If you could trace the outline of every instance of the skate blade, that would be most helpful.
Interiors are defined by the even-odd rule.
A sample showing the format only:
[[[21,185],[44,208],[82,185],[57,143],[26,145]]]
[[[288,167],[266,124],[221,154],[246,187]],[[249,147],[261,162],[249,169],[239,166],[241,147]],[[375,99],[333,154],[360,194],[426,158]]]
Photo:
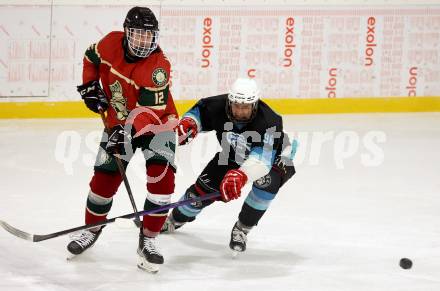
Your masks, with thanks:
[[[157,273],[159,270],[159,266],[158,264],[154,264],[149,262],[144,258],[143,257],[139,257],[139,261],[137,265],[139,269],[146,271],[153,274]]]
[[[231,248],[232,254],[232,258],[234,259],[238,259],[240,253],[244,252],[243,251],[240,247],[236,246],[232,249]]]
[[[72,254],[70,252],[66,258],[67,261],[71,261],[75,259],[78,255]]]

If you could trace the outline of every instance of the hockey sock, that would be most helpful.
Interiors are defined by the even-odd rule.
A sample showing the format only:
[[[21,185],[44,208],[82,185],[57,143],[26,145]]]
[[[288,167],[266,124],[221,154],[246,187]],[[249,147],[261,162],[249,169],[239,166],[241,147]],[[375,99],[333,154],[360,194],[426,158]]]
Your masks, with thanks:
[[[144,205],[144,210],[148,210],[156,208],[171,202],[171,195],[174,191],[174,173],[170,167],[163,164],[151,164],[147,166],[147,175],[148,179],[147,188],[148,192]],[[143,218],[143,232],[145,236],[154,237],[158,235],[166,219],[168,212],[168,210],[162,212],[146,215]]]
[[[113,202],[113,197],[122,181],[121,176],[117,173],[108,173],[97,171],[95,171],[94,175],[91,180],[90,184],[90,190],[88,195],[87,200],[85,215],[85,224],[91,224],[96,223],[106,219],[106,217],[110,210]]]
[[[143,218],[143,234],[146,236],[151,237],[155,237],[159,234],[160,230],[166,219],[168,213],[168,210],[152,214],[146,215]],[[153,203],[147,198],[144,205],[144,210],[148,210],[156,208],[161,206],[161,205]]]

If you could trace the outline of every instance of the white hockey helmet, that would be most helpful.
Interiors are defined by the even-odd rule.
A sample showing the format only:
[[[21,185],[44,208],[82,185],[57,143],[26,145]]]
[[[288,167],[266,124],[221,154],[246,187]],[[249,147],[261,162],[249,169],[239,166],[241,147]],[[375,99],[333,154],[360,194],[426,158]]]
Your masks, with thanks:
[[[255,80],[247,78],[238,78],[233,84],[229,92],[228,96],[228,100],[226,106],[226,111],[228,116],[231,121],[236,122],[248,122],[252,120],[255,116],[257,111],[258,106],[258,102],[260,98],[260,91],[257,84]],[[233,115],[231,109],[231,104],[252,104],[252,113],[251,117],[247,120],[236,120]]]
[[[246,78],[238,78],[233,84],[230,91],[228,95],[228,99],[231,103],[248,104],[252,104],[257,102],[260,98],[260,94],[258,86],[255,80]]]

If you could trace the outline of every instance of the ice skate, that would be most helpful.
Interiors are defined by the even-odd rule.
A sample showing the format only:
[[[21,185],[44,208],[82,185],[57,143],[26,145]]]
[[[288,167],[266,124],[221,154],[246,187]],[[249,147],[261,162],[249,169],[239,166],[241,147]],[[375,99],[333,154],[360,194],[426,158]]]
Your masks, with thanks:
[[[102,231],[102,229],[98,230],[100,231],[95,232],[88,230],[84,230],[80,232],[75,233],[71,236],[71,240],[69,244],[67,245],[67,249],[70,253],[72,255],[67,258],[69,260],[78,255],[82,253],[86,250],[93,246],[99,237]]]
[[[167,218],[161,229],[160,233],[172,233],[174,232],[185,224],[185,222],[176,222],[172,214],[172,212]]]
[[[232,250],[232,254],[233,258],[237,257],[238,254],[244,252],[246,249],[247,235],[250,229],[250,228],[243,227],[241,223],[237,221],[234,225],[234,226],[231,232],[231,237],[229,245],[231,250]]]
[[[159,266],[164,263],[163,257],[156,246],[155,238],[152,238],[145,236],[141,232],[139,239],[139,246],[137,251],[139,258],[138,267],[141,269],[151,273],[157,273],[159,270]]]

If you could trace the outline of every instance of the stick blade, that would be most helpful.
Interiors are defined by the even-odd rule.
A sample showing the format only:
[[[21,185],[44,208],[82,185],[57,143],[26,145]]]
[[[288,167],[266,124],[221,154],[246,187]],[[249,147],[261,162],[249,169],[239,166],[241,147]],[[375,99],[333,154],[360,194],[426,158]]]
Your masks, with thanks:
[[[33,243],[34,239],[34,235],[28,233],[18,229],[5,222],[0,220],[0,226],[13,235],[17,237],[21,238],[25,240],[32,241]]]

